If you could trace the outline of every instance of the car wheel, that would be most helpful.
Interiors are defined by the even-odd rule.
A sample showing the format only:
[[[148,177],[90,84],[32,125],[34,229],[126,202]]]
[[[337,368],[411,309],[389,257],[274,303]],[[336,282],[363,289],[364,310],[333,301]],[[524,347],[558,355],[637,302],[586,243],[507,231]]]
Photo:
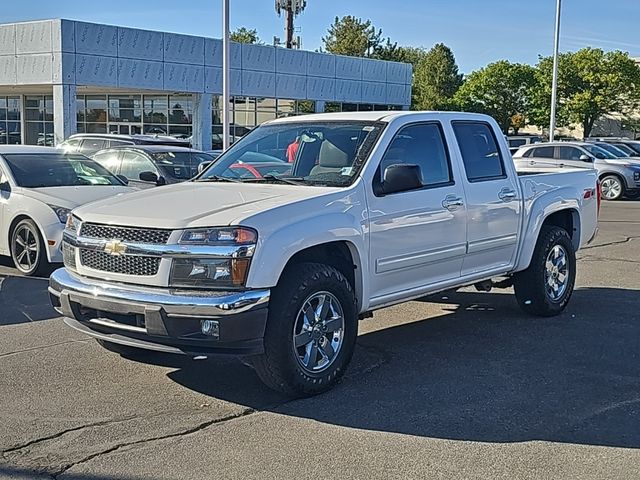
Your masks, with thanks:
[[[606,175],[600,182],[601,196],[606,200],[611,200],[611,201],[620,199],[624,193],[624,187],[623,183],[621,179],[615,175]]]
[[[521,308],[526,312],[534,315],[546,317],[560,314],[566,307],[574,289],[576,273],[576,264],[575,253],[571,239],[567,231],[559,227],[543,226],[529,266],[526,270],[518,273],[514,276],[514,289],[517,300]]]
[[[24,219],[16,225],[11,234],[11,256],[15,266],[21,273],[28,276],[32,276],[40,274],[44,272],[48,266],[48,263],[43,241],[38,228],[32,220],[28,219]]]
[[[303,263],[288,268],[272,294],[264,341],[264,354],[249,359],[261,380],[270,388],[292,396],[308,396],[324,392],[336,384],[342,376],[352,357],[357,336],[357,314],[355,297],[352,286],[342,273],[330,266],[313,263]]]

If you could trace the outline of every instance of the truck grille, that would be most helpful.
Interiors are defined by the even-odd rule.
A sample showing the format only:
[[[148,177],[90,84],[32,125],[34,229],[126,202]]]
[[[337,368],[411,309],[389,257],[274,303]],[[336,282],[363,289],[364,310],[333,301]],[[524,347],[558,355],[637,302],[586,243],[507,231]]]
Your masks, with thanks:
[[[116,239],[125,242],[151,244],[166,244],[171,234],[171,230],[154,229],[130,227],[125,227],[105,225],[90,223],[82,223],[81,228],[80,235],[85,237],[110,240]]]
[[[86,267],[96,270],[114,273],[137,276],[153,276],[157,274],[160,262],[160,258],[154,257],[128,256],[115,256],[99,251],[81,249],[80,254],[81,264]]]

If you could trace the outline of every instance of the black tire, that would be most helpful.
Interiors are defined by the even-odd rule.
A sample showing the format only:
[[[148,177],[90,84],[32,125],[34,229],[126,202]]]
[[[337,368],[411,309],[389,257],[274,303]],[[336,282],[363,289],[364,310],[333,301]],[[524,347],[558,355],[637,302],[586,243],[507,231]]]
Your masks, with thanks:
[[[342,273],[330,266],[314,263],[300,263],[287,268],[278,284],[272,293],[264,341],[265,353],[248,359],[262,381],[271,388],[291,396],[311,396],[328,390],[340,380],[352,357],[357,336],[357,314],[356,301],[352,286]],[[313,332],[299,329],[312,327],[300,324],[309,316],[301,312],[304,307],[311,308],[310,313],[314,313],[313,304],[316,298],[330,299],[328,308],[333,312],[342,311],[341,343],[339,348],[333,349],[330,338],[335,339],[339,333],[324,330],[320,331],[313,327]],[[316,347],[314,357],[327,361],[325,369],[315,372],[304,366],[304,360],[300,356],[305,351],[304,358],[311,358],[314,343]],[[310,340],[307,344],[294,347],[294,334],[297,339],[303,335],[321,335],[318,340]],[[320,316],[314,316],[314,323],[325,325]],[[327,351],[334,354],[330,363]]]
[[[621,199],[625,194],[625,185],[623,180],[619,176],[611,174],[612,175],[606,175],[600,179],[601,198],[605,200],[611,201],[615,201]]]
[[[25,276],[35,276],[44,274],[49,269],[50,265],[47,259],[47,255],[42,237],[38,228],[34,221],[30,219],[24,219],[17,223],[11,232],[10,239],[10,245],[11,257],[16,268]],[[30,248],[26,251],[25,242]],[[35,251],[31,250],[33,248],[37,249]]]
[[[527,313],[538,316],[547,317],[558,315],[566,308],[574,289],[576,274],[576,262],[575,253],[571,239],[567,231],[559,227],[551,226],[543,226],[540,233],[529,267],[525,270],[516,274],[514,278],[514,289],[517,300],[521,308]],[[552,253],[560,250],[554,248],[557,246],[564,251],[566,260],[566,273],[568,277],[563,290],[557,292],[549,291],[548,286],[547,261]],[[557,269],[549,275],[559,275]],[[559,293],[557,298],[553,298],[555,293]]]

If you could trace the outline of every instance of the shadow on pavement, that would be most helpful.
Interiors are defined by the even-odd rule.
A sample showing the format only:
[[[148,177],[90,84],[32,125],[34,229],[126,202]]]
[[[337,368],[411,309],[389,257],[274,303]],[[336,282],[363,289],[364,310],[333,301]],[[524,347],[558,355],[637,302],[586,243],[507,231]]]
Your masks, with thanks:
[[[39,473],[36,471],[28,469],[17,468],[6,465],[0,465],[0,478],[12,480],[51,480],[55,477],[45,473]],[[120,475],[116,476],[110,476],[87,474],[80,474],[66,473],[60,477],[66,480],[140,480],[144,477],[133,477],[131,476],[123,477]]]
[[[0,327],[4,325],[16,324],[32,322],[55,318],[59,316],[52,307],[49,298],[47,289],[48,285],[48,279],[7,276],[0,275]]]
[[[552,318],[533,318],[520,312],[512,295],[462,292],[443,294],[421,300],[442,304],[445,315],[360,335],[352,364],[342,384],[326,394],[313,398],[289,401],[265,388],[250,370],[237,361],[211,359],[201,362],[174,356],[149,356],[144,361],[175,367],[168,377],[185,387],[214,397],[255,408],[347,427],[438,438],[487,442],[515,442],[537,440],[594,445],[640,448],[640,291],[612,288],[584,288],[576,291],[568,309],[563,315]]]

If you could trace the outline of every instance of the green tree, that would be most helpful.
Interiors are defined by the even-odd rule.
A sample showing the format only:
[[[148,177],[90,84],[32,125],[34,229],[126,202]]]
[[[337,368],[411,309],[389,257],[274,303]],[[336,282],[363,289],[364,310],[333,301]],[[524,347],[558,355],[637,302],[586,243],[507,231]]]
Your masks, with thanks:
[[[262,43],[257,33],[257,29],[248,29],[245,27],[240,27],[230,33],[230,40],[236,42],[240,43],[253,44],[260,44]]]
[[[450,48],[440,42],[427,52],[414,50],[407,52],[407,60],[414,64],[413,93],[413,108],[423,110],[446,110],[451,108],[453,97],[463,83],[463,76],[459,73],[455,58]]]
[[[568,126],[576,123],[581,125],[585,137],[589,137],[595,121],[606,114],[615,113],[627,114],[640,105],[640,69],[626,52],[616,51],[605,52],[601,49],[585,48],[573,53],[564,53],[559,56],[557,104],[557,115],[556,120],[558,126]],[[549,124],[553,58],[541,58],[537,66],[536,82],[531,91],[532,104],[531,119],[536,125],[545,126]]]
[[[370,20],[363,21],[362,19],[350,15],[340,18],[336,16],[334,22],[329,28],[326,36],[322,38],[325,50],[330,53],[335,54],[359,57],[371,57],[383,46],[382,31],[375,28],[372,24]]]
[[[505,134],[513,126],[512,119],[519,114],[528,117],[529,105],[529,95],[532,87],[535,82],[535,69],[528,65],[512,63],[503,60],[488,65],[481,69],[471,73],[454,96],[454,102],[457,107],[463,110],[488,114],[496,119]],[[523,122],[519,121],[517,127],[521,128]]]

